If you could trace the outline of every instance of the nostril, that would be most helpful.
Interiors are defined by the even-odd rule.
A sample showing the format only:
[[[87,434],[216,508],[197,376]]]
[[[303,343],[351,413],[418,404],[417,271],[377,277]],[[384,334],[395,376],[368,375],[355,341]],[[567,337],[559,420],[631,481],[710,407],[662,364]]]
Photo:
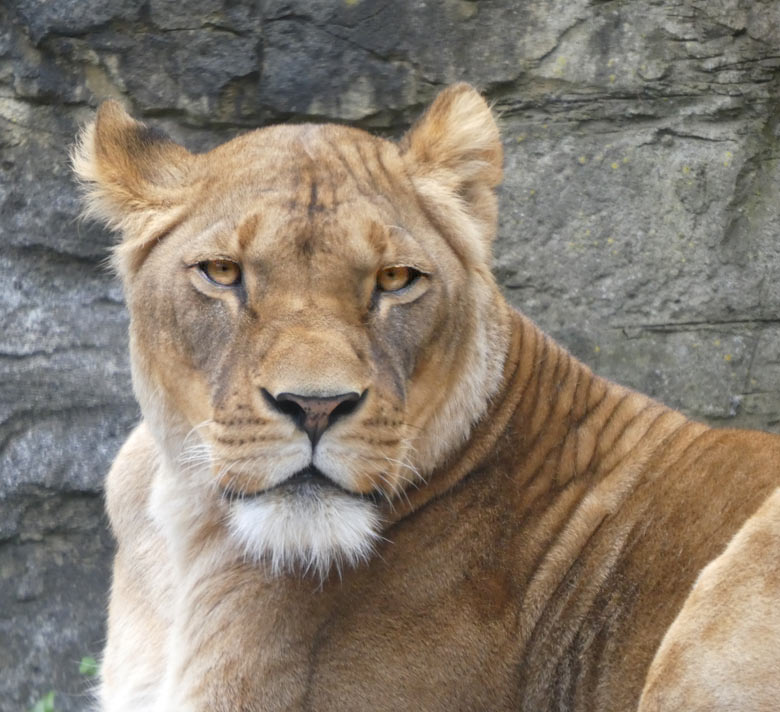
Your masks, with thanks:
[[[284,397],[289,395],[284,393],[277,398],[264,388],[261,388],[261,392],[267,404],[273,409],[292,418],[298,425],[302,425],[304,419],[306,414],[303,407],[294,400]]]
[[[344,399],[331,411],[329,418],[329,426],[339,418],[346,416],[355,411],[359,404],[364,398],[366,391],[361,394],[353,392],[339,396]]]
[[[302,418],[305,414],[304,408],[294,401],[288,400],[277,399],[275,407],[281,412],[295,418]]]

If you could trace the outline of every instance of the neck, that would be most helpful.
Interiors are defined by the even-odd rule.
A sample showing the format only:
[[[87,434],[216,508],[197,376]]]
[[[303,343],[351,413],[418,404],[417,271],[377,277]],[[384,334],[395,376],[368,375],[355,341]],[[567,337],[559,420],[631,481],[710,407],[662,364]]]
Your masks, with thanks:
[[[552,488],[561,488],[573,479],[580,478],[583,487],[610,473],[630,453],[636,463],[636,445],[651,427],[669,433],[685,422],[685,418],[644,396],[599,377],[546,335],[526,317],[516,312],[511,317],[511,333],[502,383],[485,414],[475,427],[467,443],[435,470],[424,487],[411,491],[387,518],[391,523],[406,517],[453,488],[481,465],[500,460],[517,463],[514,471],[505,473],[514,479],[514,487],[529,488],[528,497],[533,498]]]

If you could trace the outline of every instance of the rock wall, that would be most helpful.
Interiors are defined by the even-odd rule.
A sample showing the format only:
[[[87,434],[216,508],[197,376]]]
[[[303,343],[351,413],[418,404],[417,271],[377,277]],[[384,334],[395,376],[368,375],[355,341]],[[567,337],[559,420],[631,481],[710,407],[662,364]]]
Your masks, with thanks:
[[[5,276],[0,286],[0,712],[22,711],[53,689],[56,710],[87,710],[87,682],[77,671],[80,658],[100,652],[111,545],[101,510],[101,482],[110,461],[138,414],[131,392],[121,291],[102,264],[112,237],[77,218],[79,206],[68,165],[68,149],[79,126],[105,97],[120,98],[136,116],[159,126],[195,150],[207,149],[239,132],[271,122],[302,119],[347,121],[391,136],[399,134],[443,85],[464,78],[480,87],[500,111],[507,159],[495,267],[509,299],[600,372],[641,389],[698,418],[721,424],[780,429],[780,91],[780,3],[770,0],[269,0],[4,0],[0,5],[0,262]]]

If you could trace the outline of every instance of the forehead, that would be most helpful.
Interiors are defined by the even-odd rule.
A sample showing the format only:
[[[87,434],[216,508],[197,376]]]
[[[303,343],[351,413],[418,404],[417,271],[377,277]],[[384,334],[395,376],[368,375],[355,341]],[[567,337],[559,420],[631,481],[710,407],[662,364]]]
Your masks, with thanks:
[[[274,126],[239,137],[204,156],[204,184],[208,189],[195,206],[197,231],[202,237],[223,249],[261,258],[267,253],[295,252],[307,257],[319,253],[342,253],[346,250],[374,255],[389,249],[410,249],[411,210],[416,201],[396,145],[358,130],[334,125]]]

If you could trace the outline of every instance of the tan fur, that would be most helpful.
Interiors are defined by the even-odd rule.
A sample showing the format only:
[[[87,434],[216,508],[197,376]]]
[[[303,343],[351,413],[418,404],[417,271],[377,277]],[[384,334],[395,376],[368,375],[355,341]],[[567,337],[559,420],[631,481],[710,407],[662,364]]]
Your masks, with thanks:
[[[771,712],[780,708],[780,658],[777,653],[780,636],[780,616],[778,612],[780,585],[780,489],[778,489],[747,522],[731,541],[725,551],[703,570],[684,606],[667,632],[650,668],[640,706],[640,712],[676,709],[697,712],[740,710]]]
[[[780,659],[778,549],[780,439],[768,434],[711,430],[643,396],[597,377],[505,303],[488,269],[502,159],[498,131],[483,98],[463,84],[447,88],[398,145],[340,126],[276,126],[251,133],[197,156],[132,120],[116,103],[104,105],[77,145],[73,163],[85,187],[89,211],[122,233],[115,255],[130,310],[134,386],[145,418],[116,459],[107,483],[108,512],[118,542],[100,701],[107,711],[427,710],[635,710],[645,687],[642,712],[687,709],[759,709],[778,697],[770,661]],[[329,427],[316,445],[271,400],[283,392],[318,398],[362,393],[358,407]],[[405,292],[375,293],[377,271],[400,264],[424,273]],[[205,280],[198,263],[229,259],[242,267],[243,283],[224,289]],[[312,462],[335,486],[289,485],[288,478]],[[712,682],[721,674],[730,684],[728,696]]]

